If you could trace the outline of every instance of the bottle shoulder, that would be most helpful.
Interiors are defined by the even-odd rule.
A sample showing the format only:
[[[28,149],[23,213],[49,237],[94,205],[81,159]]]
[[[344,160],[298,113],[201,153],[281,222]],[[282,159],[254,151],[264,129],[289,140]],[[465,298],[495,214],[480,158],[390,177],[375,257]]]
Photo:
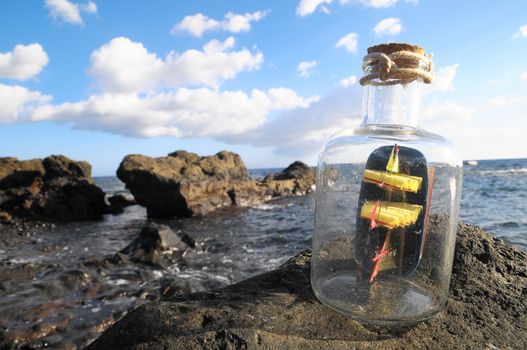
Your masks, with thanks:
[[[352,154],[354,159],[361,158],[356,155],[358,153],[370,153],[377,148],[390,144],[397,144],[419,150],[431,161],[444,162],[454,166],[462,166],[462,160],[453,144],[440,135],[429,132],[423,129],[403,126],[372,125],[362,126],[351,129],[342,130],[330,137],[324,146],[320,155],[321,158],[331,158],[337,155],[344,155],[347,157]]]

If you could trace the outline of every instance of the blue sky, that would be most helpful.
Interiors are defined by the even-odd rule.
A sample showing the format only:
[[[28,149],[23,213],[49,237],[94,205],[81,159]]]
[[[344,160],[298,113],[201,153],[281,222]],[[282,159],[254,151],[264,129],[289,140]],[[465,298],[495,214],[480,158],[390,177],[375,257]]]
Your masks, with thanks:
[[[513,1],[298,0],[254,1],[79,1],[67,0],[27,1],[5,0],[0,5],[0,156],[14,156],[23,159],[59,154],[90,161],[95,175],[112,175],[125,154],[136,153],[159,156],[181,148],[207,155],[226,148],[239,153],[250,168],[279,167],[298,159],[314,165],[317,152],[326,138],[338,129],[356,125],[360,121],[361,87],[355,82],[360,76],[361,59],[369,45],[393,41],[419,44],[434,55],[436,82],[427,91],[422,104],[422,126],[447,137],[457,145],[465,159],[527,157],[527,28],[527,1]]]

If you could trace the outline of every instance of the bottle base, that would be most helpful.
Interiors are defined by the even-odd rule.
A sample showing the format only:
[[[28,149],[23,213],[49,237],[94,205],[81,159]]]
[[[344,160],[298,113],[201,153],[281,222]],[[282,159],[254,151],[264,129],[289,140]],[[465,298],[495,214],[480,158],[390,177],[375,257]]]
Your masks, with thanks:
[[[364,324],[383,326],[409,326],[429,319],[442,310],[446,300],[438,297],[438,291],[400,276],[386,276],[379,278],[372,284],[358,279],[355,271],[340,271],[312,281],[313,289],[318,299],[324,304],[345,316]]]

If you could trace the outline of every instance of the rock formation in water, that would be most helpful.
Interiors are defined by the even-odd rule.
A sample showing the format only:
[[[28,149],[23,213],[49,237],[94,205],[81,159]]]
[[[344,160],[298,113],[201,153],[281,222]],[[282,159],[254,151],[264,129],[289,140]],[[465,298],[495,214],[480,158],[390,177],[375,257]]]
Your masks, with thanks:
[[[139,204],[147,208],[148,216],[160,218],[173,217],[187,217],[198,214],[205,214],[218,208],[230,206],[246,206],[262,202],[273,197],[296,194],[304,194],[310,191],[315,181],[313,171],[303,163],[295,162],[284,172],[275,176],[269,176],[260,182],[249,177],[247,169],[239,155],[224,150],[212,156],[201,157],[194,153],[183,151],[176,151],[165,157],[153,158],[142,155],[129,155],[124,158],[117,171],[117,176],[124,182]]]
[[[175,298],[171,301],[150,303],[142,306],[118,322],[92,344],[89,349],[239,349],[497,349],[527,349],[527,255],[474,226],[460,224],[458,234],[450,295],[445,309],[429,321],[405,329],[393,330],[364,326],[337,313],[317,301],[310,288],[310,251],[302,252],[277,269],[254,277],[223,289],[193,294],[185,298]]]
[[[118,253],[125,254],[131,261],[160,267],[164,267],[177,261],[181,260],[187,249],[195,248],[196,244],[193,238],[185,234],[178,232],[174,232],[169,226],[158,224],[152,222],[148,222],[142,229],[138,237],[134,240],[126,247]]]
[[[124,212],[124,208],[130,206],[137,204],[135,200],[131,195],[122,193],[117,193],[107,198],[109,199],[108,200],[109,205],[109,212],[113,214],[120,214]]]
[[[61,155],[54,155],[46,158],[21,161],[12,157],[0,158],[0,216],[3,221],[9,221],[11,216],[16,217],[52,221],[76,221],[100,219],[108,209],[104,199],[105,193],[92,181],[90,164],[84,161],[75,161]]]

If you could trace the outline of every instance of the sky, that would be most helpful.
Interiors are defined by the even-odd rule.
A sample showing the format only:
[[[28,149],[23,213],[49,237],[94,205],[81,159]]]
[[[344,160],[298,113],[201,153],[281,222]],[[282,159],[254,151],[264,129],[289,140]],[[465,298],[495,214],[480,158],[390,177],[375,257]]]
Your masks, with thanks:
[[[91,162],[95,176],[113,175],[124,155],[136,153],[159,157],[181,148],[207,156],[225,149],[239,153],[249,168],[284,167],[296,159],[315,166],[317,154],[327,138],[340,129],[357,126],[361,119],[362,88],[359,84],[362,58],[369,46],[386,42],[408,42],[422,46],[433,55],[436,72],[435,82],[426,88],[421,110],[421,127],[444,136],[455,144],[465,159],[527,158],[527,1],[375,0],[239,0],[145,1],[2,0],[0,6],[0,155],[28,159],[57,154]]]

